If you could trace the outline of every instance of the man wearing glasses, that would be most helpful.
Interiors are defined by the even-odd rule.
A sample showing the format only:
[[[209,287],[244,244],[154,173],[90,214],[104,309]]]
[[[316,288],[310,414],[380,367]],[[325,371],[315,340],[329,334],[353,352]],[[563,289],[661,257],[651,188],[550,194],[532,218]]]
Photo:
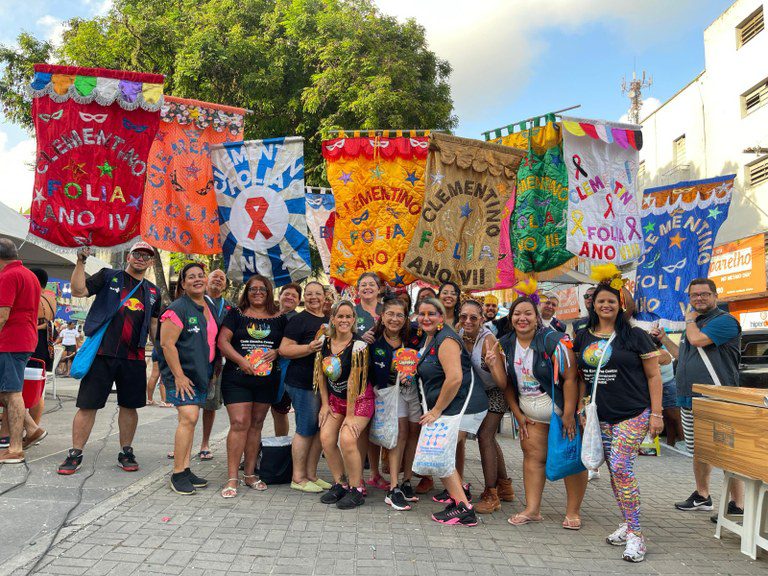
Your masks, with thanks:
[[[686,328],[680,343],[676,377],[677,393],[687,448],[693,454],[693,434],[692,383],[729,386],[739,386],[739,373],[741,330],[739,323],[734,317],[718,308],[716,286],[712,279],[698,278],[691,281],[688,290],[691,308],[686,317]],[[712,510],[712,501],[709,489],[711,465],[698,461],[694,455],[693,464],[696,488],[687,500],[675,504],[676,509],[684,511]],[[743,514],[743,484],[736,482],[731,490],[728,513],[734,515]]]
[[[586,292],[583,298],[584,298],[585,307],[587,312],[586,316],[578,319],[573,322],[573,333],[574,337],[579,330],[586,328],[589,324],[589,313],[593,306],[593,295],[596,289],[593,285]]]
[[[139,467],[133,452],[132,443],[138,422],[137,409],[146,405],[146,374],[145,345],[149,334],[156,335],[160,304],[160,295],[157,287],[145,279],[145,273],[152,264],[155,254],[153,247],[141,240],[134,244],[126,258],[127,265],[124,270],[104,269],[86,280],[84,264],[91,251],[88,247],[78,250],[78,259],[71,278],[72,297],[95,297],[87,316],[84,329],[86,336],[91,337],[106,324],[106,329],[90,369],[80,382],[76,405],[78,409],[73,422],[73,443],[65,460],[58,468],[58,474],[73,475],[82,465],[83,451],[95,421],[97,411],[104,407],[114,382],[117,389],[119,439],[122,450],[118,455],[118,465],[125,471],[137,471]]]

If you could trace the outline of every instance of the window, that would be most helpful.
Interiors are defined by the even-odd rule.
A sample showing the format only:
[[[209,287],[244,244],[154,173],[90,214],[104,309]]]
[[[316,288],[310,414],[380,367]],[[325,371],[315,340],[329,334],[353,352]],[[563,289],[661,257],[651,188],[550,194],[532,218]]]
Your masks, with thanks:
[[[647,176],[645,164],[645,161],[641,161],[638,167],[637,178],[640,182],[645,180]]]
[[[761,6],[736,27],[737,37],[737,48],[739,48],[751,40],[764,29],[764,22],[763,7]]]
[[[763,364],[768,363],[768,341],[762,340],[753,340],[743,346],[742,355],[742,363],[747,364]]]
[[[756,86],[752,88],[741,96],[742,102],[742,115],[745,116],[768,102],[768,79],[765,79]]]
[[[747,180],[750,186],[754,186],[763,182],[768,181],[768,155],[766,155],[753,162],[745,167],[746,171]]]
[[[684,134],[673,141],[673,161],[675,166],[680,166],[686,163],[686,138]]]

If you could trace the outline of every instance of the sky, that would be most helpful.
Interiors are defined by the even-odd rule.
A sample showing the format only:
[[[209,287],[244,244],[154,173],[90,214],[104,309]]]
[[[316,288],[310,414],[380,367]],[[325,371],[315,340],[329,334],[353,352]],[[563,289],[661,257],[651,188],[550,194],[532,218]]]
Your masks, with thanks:
[[[450,80],[460,136],[481,138],[481,132],[578,104],[582,107],[569,113],[577,117],[625,121],[629,102],[621,89],[622,79],[644,70],[652,76],[652,86],[644,91],[643,115],[651,112],[662,102],[666,101],[704,69],[703,30],[733,3],[729,0],[480,0],[374,0],[382,12],[401,19],[414,18],[424,26],[430,49],[454,68]],[[107,12],[112,0],[0,0],[0,43],[11,46],[21,30],[56,41],[67,18],[86,18]],[[0,116],[0,172],[4,177],[4,186],[0,188],[0,200],[14,208],[27,208],[31,202],[33,175],[28,165],[34,158],[35,144],[30,135]]]

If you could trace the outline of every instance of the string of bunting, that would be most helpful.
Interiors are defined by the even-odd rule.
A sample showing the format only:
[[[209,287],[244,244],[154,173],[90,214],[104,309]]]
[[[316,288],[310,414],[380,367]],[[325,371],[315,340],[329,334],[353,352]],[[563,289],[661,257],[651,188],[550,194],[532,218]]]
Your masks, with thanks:
[[[482,132],[485,141],[494,140],[502,138],[504,129],[508,135],[518,132],[523,132],[528,129],[529,121],[533,127],[540,127],[542,123],[555,122],[555,116],[560,116],[561,113],[575,109],[580,108],[580,104],[572,106],[542,115],[529,118],[511,123],[506,126],[501,127]]]

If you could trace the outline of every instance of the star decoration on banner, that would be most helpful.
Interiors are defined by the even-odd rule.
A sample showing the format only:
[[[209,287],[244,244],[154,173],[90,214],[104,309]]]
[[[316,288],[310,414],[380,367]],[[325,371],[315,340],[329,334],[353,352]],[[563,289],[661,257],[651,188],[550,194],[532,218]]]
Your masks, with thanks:
[[[557,154],[552,154],[550,158],[550,160],[553,166],[559,166],[561,162],[561,157]]]
[[[45,197],[43,193],[43,189],[39,188],[34,190],[35,194],[33,202],[37,203],[45,201]]]
[[[681,243],[687,238],[682,237],[678,231],[675,236],[670,237],[670,240],[669,247],[676,246],[680,249],[682,249]]]
[[[468,218],[473,210],[470,206],[469,202],[467,202],[467,203],[460,207],[461,215],[462,218]]]
[[[532,156],[534,155],[530,154],[528,155],[527,155],[523,164],[525,166],[531,168],[537,163],[537,160]]]
[[[648,222],[643,228],[646,234],[650,233],[655,232],[655,223],[653,222]]]
[[[710,218],[717,218],[721,213],[721,211],[718,206],[714,208],[708,210],[709,219]]]
[[[398,273],[396,273],[394,277],[393,277],[391,281],[394,286],[403,286],[404,284],[404,276],[403,276]]]
[[[408,176],[404,179],[409,182],[410,182],[412,186],[415,186],[415,183],[420,179],[416,176],[415,171],[415,170],[412,172],[408,172]]]
[[[347,268],[346,265],[343,264],[338,266],[336,270],[338,275],[343,276],[345,273]]]
[[[441,184],[443,180],[444,176],[444,174],[438,172],[431,174],[431,181],[433,185],[436,184]]]
[[[100,170],[100,176],[108,175],[113,178],[113,173],[114,167],[113,167],[105,160],[104,164],[96,167]]]
[[[345,184],[349,184],[350,181],[352,181],[352,173],[350,172],[346,172],[342,171],[341,175],[338,179],[342,181]]]
[[[375,168],[371,169],[371,173],[373,178],[379,180],[381,180],[384,173],[381,169],[379,164],[378,166],[378,163]]]
[[[70,170],[73,178],[76,178],[80,175],[86,175],[87,173],[84,168],[85,163],[75,163],[73,159],[70,159],[69,163],[62,169],[66,170]]]
[[[202,168],[197,167],[195,163],[193,161],[191,164],[186,167],[185,168],[185,169],[187,173],[190,178],[195,178],[200,171],[202,171]]]
[[[136,209],[137,211],[139,208],[139,203],[142,199],[142,195],[136,196],[130,195],[131,201],[128,205],[128,207],[131,207]]]

